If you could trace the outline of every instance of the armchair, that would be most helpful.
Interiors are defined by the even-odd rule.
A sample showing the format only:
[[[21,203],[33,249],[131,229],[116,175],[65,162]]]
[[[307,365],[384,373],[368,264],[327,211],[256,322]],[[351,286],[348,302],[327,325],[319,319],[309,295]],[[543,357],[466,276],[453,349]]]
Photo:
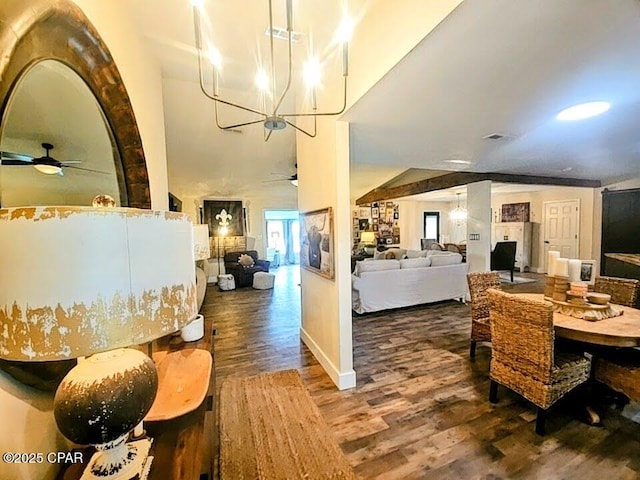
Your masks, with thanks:
[[[513,282],[513,274],[515,266],[515,262],[517,242],[515,241],[508,241],[504,242],[497,242],[495,247],[491,254],[490,264],[491,263],[490,269],[493,271],[502,271],[506,270],[510,271],[511,282]]]
[[[229,252],[224,255],[224,259],[225,273],[234,275],[236,288],[252,286],[253,282],[253,277],[256,272],[269,272],[270,261],[261,259],[258,258],[258,252],[254,250],[250,250],[246,251],[241,251]],[[239,258],[243,254],[251,256],[254,261],[254,265],[249,267],[245,267],[238,262]]]

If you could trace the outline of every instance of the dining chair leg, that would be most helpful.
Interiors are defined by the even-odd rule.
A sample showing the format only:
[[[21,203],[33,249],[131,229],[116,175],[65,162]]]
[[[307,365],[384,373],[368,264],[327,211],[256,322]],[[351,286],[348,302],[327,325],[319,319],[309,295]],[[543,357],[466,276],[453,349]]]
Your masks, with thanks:
[[[498,402],[498,398],[497,394],[498,388],[498,384],[495,380],[491,380],[490,389],[489,399],[490,403],[495,404]]]
[[[538,407],[537,411],[536,424],[535,430],[538,435],[545,436],[545,432],[546,410],[539,407]]]
[[[515,282],[514,281],[514,271],[512,268],[510,272],[511,283]]]
[[[471,360],[475,360],[476,347],[476,343],[478,342],[472,340],[470,343],[470,356]]]

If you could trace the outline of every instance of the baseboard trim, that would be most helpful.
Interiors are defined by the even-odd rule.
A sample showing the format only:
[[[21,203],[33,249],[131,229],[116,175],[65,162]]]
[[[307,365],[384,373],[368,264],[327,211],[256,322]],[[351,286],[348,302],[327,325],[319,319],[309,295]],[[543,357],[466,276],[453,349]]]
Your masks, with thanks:
[[[332,380],[339,390],[343,390],[356,387],[356,375],[353,369],[347,372],[341,373],[329,359],[318,345],[305,330],[301,326],[300,331],[300,337],[305,344],[310,350]]]

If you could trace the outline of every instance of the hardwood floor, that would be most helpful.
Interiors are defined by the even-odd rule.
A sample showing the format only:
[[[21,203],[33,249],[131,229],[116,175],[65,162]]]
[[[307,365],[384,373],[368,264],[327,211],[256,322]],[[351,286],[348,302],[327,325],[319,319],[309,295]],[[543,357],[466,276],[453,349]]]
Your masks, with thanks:
[[[323,416],[357,473],[363,478],[396,479],[593,479],[599,478],[640,479],[640,410],[637,404],[629,404],[622,413],[604,403],[596,406],[604,421],[601,427],[588,426],[573,412],[582,411],[575,405],[582,393],[561,402],[549,412],[546,437],[534,434],[535,409],[527,401],[503,388],[499,389],[499,403],[493,407],[488,401],[489,381],[488,377],[489,347],[479,345],[475,362],[469,362],[470,307],[455,301],[365,315],[355,315],[353,320],[354,365],[357,375],[357,388],[339,392],[300,339],[299,274],[294,268],[281,267],[277,272],[276,289],[263,291],[249,289],[221,292],[209,285],[204,310],[207,319],[213,319],[215,330],[215,371],[217,388],[227,377],[293,368],[299,370]],[[542,277],[534,274],[517,274],[521,277],[533,277],[536,282],[503,286],[507,291],[542,292]]]

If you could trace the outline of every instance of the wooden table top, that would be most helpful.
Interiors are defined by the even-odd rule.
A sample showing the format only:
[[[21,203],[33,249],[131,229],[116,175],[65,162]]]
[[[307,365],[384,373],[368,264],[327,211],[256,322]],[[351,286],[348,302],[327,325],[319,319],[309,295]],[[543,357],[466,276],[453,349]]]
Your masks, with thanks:
[[[599,345],[619,347],[635,347],[640,346],[640,310],[629,307],[616,305],[616,307],[624,311],[623,315],[611,318],[594,321],[585,320],[554,312],[554,325],[557,337],[565,338]],[[543,294],[518,294],[533,299],[544,300]]]

